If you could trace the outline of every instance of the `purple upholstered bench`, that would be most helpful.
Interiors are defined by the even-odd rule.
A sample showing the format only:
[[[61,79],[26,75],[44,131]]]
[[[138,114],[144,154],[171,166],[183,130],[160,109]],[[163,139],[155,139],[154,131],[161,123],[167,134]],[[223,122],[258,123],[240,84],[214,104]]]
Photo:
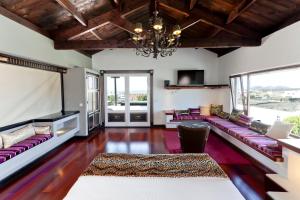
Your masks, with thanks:
[[[250,129],[236,124],[227,120],[220,118],[216,116],[211,116],[213,117],[207,117],[206,120],[210,123],[218,128],[224,132],[228,134],[242,142],[252,148],[274,161],[278,162],[282,162],[283,161],[282,152],[282,146],[278,144],[277,140],[274,139],[258,133]]]
[[[30,149],[48,140],[53,137],[51,134],[47,134],[43,135],[35,135],[29,138],[14,145],[8,148],[4,149],[0,149],[0,164],[22,153],[25,151]]]

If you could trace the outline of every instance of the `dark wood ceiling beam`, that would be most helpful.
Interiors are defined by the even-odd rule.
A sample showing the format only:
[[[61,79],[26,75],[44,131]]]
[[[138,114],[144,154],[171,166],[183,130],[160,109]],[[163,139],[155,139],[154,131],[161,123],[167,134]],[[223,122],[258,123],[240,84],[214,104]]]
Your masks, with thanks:
[[[46,31],[43,30],[39,27],[32,23],[26,19],[19,16],[11,12],[5,8],[1,6],[0,7],[0,14],[20,24],[28,28],[45,36],[49,38],[50,38],[50,34]]]
[[[67,29],[58,31],[54,33],[56,40],[60,40],[65,39],[70,40],[75,39],[89,32],[104,26],[112,22],[113,22],[119,26],[121,26],[118,22],[118,17],[119,15],[122,19],[134,12],[145,9],[145,7],[148,7],[148,4],[143,1],[143,2],[136,3],[136,4],[120,13],[117,9],[112,10],[88,20],[87,25],[86,27],[81,26],[77,25]],[[128,29],[127,25],[125,23],[125,25],[124,29]],[[121,20],[119,20],[123,23],[125,22]]]
[[[284,20],[278,25],[274,27],[270,30],[269,30],[263,35],[266,36],[270,34],[286,27],[290,25],[299,21],[300,21],[300,7],[296,12],[289,17]]]
[[[244,12],[252,5],[257,1],[255,0],[242,0],[238,6],[234,8],[235,9],[231,11],[227,19],[226,24],[230,24],[231,23]]]
[[[242,38],[236,38],[224,37],[222,38],[207,38],[187,40],[187,39],[181,41],[182,44],[181,47],[184,48],[227,48],[232,47],[261,46],[261,40],[254,40]],[[84,40],[62,41],[55,41],[55,49],[64,50],[68,49],[87,50],[107,49],[118,48],[136,48],[132,41],[128,40],[120,41],[113,39],[108,39],[106,40]]]
[[[59,4],[71,14],[73,14],[71,15],[84,26],[87,26],[87,22],[83,17],[81,13],[77,11],[77,8],[68,0],[57,0],[55,1]]]
[[[184,30],[200,22],[204,23],[226,32],[240,37],[257,38],[261,38],[261,35],[258,33],[243,26],[235,24],[226,24],[224,20],[224,19],[221,18],[215,15],[206,9],[205,8],[195,7],[190,12],[186,12],[186,11],[180,9],[179,6],[174,7],[170,5],[165,3],[165,1],[159,3],[161,8],[163,9],[167,7],[172,7],[177,12],[182,14],[185,13],[187,18],[184,22],[180,24],[180,25],[183,31]]]
[[[100,35],[95,32],[97,31],[92,30],[91,32],[94,36],[95,37],[99,40],[102,40],[101,36],[98,36]]]
[[[226,25],[223,19],[202,8],[196,8],[196,7],[190,12],[190,16],[188,20],[182,24],[181,25],[181,26],[183,30],[192,26],[200,22],[207,24],[221,30],[234,35],[241,37],[257,38],[261,38],[260,34],[247,28],[246,27],[235,24],[228,24]]]
[[[189,10],[192,10],[198,2],[198,0],[187,0],[187,5]]]
[[[257,1],[255,0],[242,0],[238,5],[237,7],[236,7],[230,12],[228,17],[226,21],[226,24],[230,24],[231,23],[244,12],[253,4]],[[216,36],[216,35],[222,31],[222,29],[216,28],[214,32],[212,33],[210,37],[212,38]]]
[[[171,13],[178,13],[176,14],[184,17],[189,17],[190,15],[188,11],[183,9],[180,9],[174,6],[175,5],[170,5],[166,3],[162,2],[159,2],[159,8],[166,11],[168,14]]]
[[[132,34],[136,34],[134,32],[134,26],[131,22],[124,18],[120,15],[118,15],[114,17],[110,22],[114,25],[125,31],[126,31]]]
[[[60,50],[76,49],[81,50],[93,50],[102,49],[121,48],[133,48],[135,47],[132,41],[128,40],[121,41],[114,39],[107,39],[105,40],[100,40],[102,41],[96,40],[81,40],[61,41],[55,41],[54,45],[55,49]]]

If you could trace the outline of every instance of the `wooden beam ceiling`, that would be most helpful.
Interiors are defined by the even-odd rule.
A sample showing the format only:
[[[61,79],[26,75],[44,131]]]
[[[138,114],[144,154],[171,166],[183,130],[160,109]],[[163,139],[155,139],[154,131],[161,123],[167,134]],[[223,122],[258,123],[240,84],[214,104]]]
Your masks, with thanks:
[[[198,2],[198,0],[187,0],[187,5],[189,10],[192,10]]]
[[[238,6],[233,9],[230,13],[227,19],[226,24],[230,24],[231,23],[239,16],[244,12],[252,5],[257,1],[255,0],[242,0],[238,5]]]
[[[184,12],[187,16],[187,20],[185,21],[181,24],[182,30],[184,30],[200,22],[207,24],[221,30],[226,32],[240,37],[257,38],[261,38],[260,34],[254,31],[242,26],[234,24],[226,24],[223,19],[213,14],[207,10],[203,8],[196,7],[188,13],[176,7],[175,9],[173,6],[173,9],[180,13]],[[165,7],[169,7],[171,6],[163,2],[160,2],[160,5],[163,10]]]
[[[20,24],[28,28],[45,36],[49,38],[50,38],[50,34],[47,31],[43,30],[39,27],[27,20],[26,19],[19,16],[11,12],[5,8],[1,6],[0,7],[0,14]]]
[[[87,26],[87,22],[83,17],[80,12],[78,12],[75,6],[68,0],[56,0],[57,4],[58,3],[64,8],[71,14],[72,14],[74,18],[78,20],[83,26]]]
[[[244,12],[253,4],[257,1],[255,0],[242,0],[229,14],[227,19],[226,22],[227,25],[230,24]],[[215,28],[217,29],[212,33],[210,37],[214,37],[222,31],[223,30],[219,28]]]
[[[58,32],[54,33],[56,39],[59,40],[66,39],[70,40],[75,39],[89,32],[104,26],[110,23],[112,23],[130,32],[134,32],[133,31],[129,29],[132,27],[129,22],[124,21],[126,16],[131,14],[133,11],[136,12],[143,9],[149,5],[145,2],[141,2],[136,4],[131,8],[127,10],[125,10],[121,13],[116,9],[106,12],[89,20],[88,19],[87,26],[85,27],[78,25],[72,27]]]
[[[183,38],[181,47],[184,48],[222,48],[234,47],[249,46],[261,46],[261,40],[255,40],[244,38],[223,37],[221,38],[213,38],[215,39],[209,38],[195,39],[189,40]],[[68,49],[89,50],[105,49],[120,48],[135,48],[135,46],[131,40],[120,41],[113,39],[109,39],[107,40],[83,40],[61,41],[55,41],[55,49],[64,50]]]

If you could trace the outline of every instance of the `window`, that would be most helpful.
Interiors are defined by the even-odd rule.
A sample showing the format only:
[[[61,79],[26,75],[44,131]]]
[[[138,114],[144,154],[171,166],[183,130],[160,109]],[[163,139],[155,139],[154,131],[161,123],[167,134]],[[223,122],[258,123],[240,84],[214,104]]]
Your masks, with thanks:
[[[246,115],[248,112],[248,95],[247,91],[248,87],[248,76],[242,75],[244,76],[240,76],[232,77],[230,81],[231,85],[232,93],[233,100],[232,98],[234,110],[235,109],[240,110],[243,110]]]
[[[277,120],[281,120],[295,125],[291,133],[300,137],[300,83],[299,79],[300,73],[300,68],[287,68],[283,69],[275,70],[264,72],[250,73],[250,74],[231,77],[231,84],[238,82],[236,85],[232,85],[232,97],[234,108],[241,109],[242,107],[244,111],[255,120],[259,120],[268,124],[272,124]],[[242,85],[243,91],[241,88]]]

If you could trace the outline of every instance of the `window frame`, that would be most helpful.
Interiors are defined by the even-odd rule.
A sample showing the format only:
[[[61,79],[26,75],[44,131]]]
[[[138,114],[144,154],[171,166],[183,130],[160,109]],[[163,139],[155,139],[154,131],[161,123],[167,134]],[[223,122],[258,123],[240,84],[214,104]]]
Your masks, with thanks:
[[[288,66],[273,68],[261,70],[248,72],[249,73],[244,73],[236,74],[229,76],[229,83],[231,95],[231,100],[233,108],[233,109],[237,109],[237,86],[238,82],[237,79],[241,80],[240,81],[240,88],[242,96],[243,106],[243,111],[248,117],[251,111],[250,108],[250,86],[251,82],[250,79],[251,75],[254,75],[266,73],[277,71],[287,70],[300,68],[300,65],[290,65],[292,66]],[[294,138],[300,139],[300,136],[299,136],[292,133],[289,135]],[[248,88],[244,88],[245,84],[244,85],[243,77],[246,77],[247,87]],[[246,92],[246,95],[243,93]]]

